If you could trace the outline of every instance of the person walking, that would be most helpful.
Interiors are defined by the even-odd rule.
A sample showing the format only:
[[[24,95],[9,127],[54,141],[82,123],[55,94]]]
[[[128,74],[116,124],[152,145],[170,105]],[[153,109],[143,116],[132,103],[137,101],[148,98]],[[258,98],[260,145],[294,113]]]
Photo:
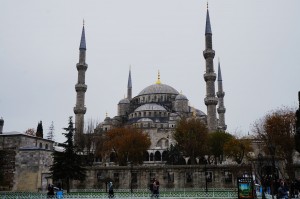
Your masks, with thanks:
[[[278,199],[288,199],[288,190],[286,186],[285,185],[284,181],[281,181],[280,183],[280,187],[278,189]]]
[[[154,179],[153,186],[153,196],[157,198],[159,197],[159,181],[156,179]]]
[[[114,198],[113,184],[112,182],[109,182],[109,198]]]

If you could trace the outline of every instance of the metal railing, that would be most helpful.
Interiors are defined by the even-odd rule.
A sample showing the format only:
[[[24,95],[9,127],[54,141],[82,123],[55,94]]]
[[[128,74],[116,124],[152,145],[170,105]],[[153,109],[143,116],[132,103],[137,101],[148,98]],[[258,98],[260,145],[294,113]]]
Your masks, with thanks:
[[[195,190],[191,191],[191,190],[182,189],[180,190],[160,190],[159,198],[171,199],[172,198],[183,199],[181,198],[198,199],[237,199],[237,191],[232,189],[228,190],[222,189],[211,189],[206,192],[203,190]],[[89,199],[93,198],[106,199],[108,198],[108,193],[102,190],[102,192],[97,192],[90,190],[78,190],[78,192],[65,193],[63,198],[70,199]],[[0,192],[0,198],[3,199],[46,199],[48,194],[44,193],[20,192]],[[114,195],[115,199],[121,198],[119,199],[129,199],[133,198],[138,199],[152,199],[150,198],[156,199],[156,197],[151,197],[151,193],[147,190],[148,191],[139,191],[135,190],[132,194],[128,189],[124,190],[115,190]]]

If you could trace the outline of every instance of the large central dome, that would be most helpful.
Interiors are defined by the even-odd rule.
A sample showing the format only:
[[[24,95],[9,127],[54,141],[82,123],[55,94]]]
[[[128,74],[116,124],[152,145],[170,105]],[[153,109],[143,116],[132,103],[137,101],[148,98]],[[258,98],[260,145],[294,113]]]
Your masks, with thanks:
[[[155,84],[151,85],[142,90],[138,95],[142,95],[155,94],[174,94],[178,95],[180,93],[177,90],[170,86],[165,84]]]

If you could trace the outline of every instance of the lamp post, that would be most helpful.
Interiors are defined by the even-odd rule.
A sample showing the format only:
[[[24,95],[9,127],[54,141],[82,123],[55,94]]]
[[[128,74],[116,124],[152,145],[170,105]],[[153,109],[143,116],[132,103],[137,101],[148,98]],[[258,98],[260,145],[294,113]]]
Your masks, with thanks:
[[[208,156],[208,155],[203,156],[205,157],[205,186],[206,194],[208,192],[207,181],[208,175],[207,170]]]
[[[133,192],[133,185],[132,180],[133,182],[133,175],[132,177],[133,173],[132,172],[133,168],[133,164],[131,160],[130,165],[130,171],[131,177],[130,186],[130,190],[132,194]]]
[[[264,190],[265,188],[264,183],[265,185],[263,173],[263,167],[262,169],[263,163],[263,156],[260,152],[258,155],[259,171],[259,176],[261,181],[262,191],[262,199],[266,199]]]
[[[275,178],[277,178],[275,165],[275,151],[276,149],[274,144],[272,143],[271,142],[268,146],[271,156],[272,160],[272,171],[271,186],[272,198],[274,199],[274,186],[277,179]]]

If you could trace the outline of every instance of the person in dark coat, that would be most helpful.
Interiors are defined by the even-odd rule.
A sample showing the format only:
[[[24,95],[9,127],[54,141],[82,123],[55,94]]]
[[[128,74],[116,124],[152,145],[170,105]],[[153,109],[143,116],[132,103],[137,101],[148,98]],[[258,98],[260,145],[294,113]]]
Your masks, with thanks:
[[[109,185],[109,198],[114,198],[113,184],[112,182],[109,182],[108,187]]]

